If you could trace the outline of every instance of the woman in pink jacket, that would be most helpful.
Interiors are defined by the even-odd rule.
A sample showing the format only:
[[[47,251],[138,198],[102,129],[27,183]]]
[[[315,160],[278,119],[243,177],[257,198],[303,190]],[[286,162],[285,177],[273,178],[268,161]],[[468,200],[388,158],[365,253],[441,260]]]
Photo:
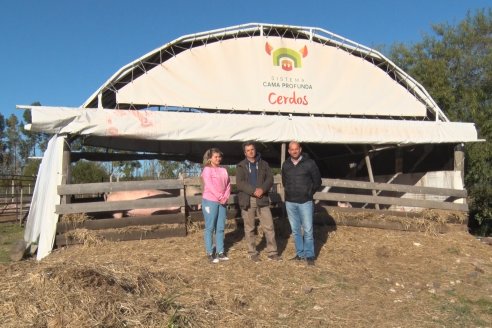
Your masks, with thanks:
[[[217,263],[220,261],[230,260],[224,253],[224,233],[226,217],[226,205],[231,192],[230,180],[226,169],[220,166],[223,154],[218,148],[211,148],[205,152],[203,160],[203,168],[201,176],[203,184],[202,203],[202,210],[205,222],[204,238],[206,251],[208,260],[213,263]],[[213,236],[215,231],[216,252],[214,257],[213,242]]]

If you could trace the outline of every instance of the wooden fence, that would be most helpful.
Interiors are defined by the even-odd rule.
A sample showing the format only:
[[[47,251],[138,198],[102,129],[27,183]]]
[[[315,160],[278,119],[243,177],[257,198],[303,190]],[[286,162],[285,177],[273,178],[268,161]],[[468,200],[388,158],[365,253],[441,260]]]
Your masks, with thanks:
[[[35,181],[36,177],[15,175],[2,175],[0,178],[0,222],[12,222],[17,221],[21,224],[27,215],[30,205]]]
[[[334,179],[323,179],[323,186],[331,188],[326,192],[317,192],[313,197],[318,200],[347,202],[356,204],[360,204],[385,205],[390,205],[412,207],[426,209],[436,209],[467,212],[468,208],[466,202],[467,192],[463,189],[457,189],[415,186],[396,184]],[[414,195],[423,195],[444,196],[445,200],[434,200],[420,199]],[[401,197],[407,194],[412,194],[413,198],[407,197]],[[369,195],[368,191],[376,191]],[[379,192],[387,192],[383,196]],[[454,202],[460,200],[462,202]]]
[[[58,193],[62,199],[61,204],[56,207],[56,212],[61,215],[79,213],[99,214],[106,218],[76,223],[59,222],[57,229],[56,244],[60,246],[78,242],[67,238],[64,234],[78,228],[83,228],[91,230],[98,230],[98,234],[109,240],[126,240],[160,238],[171,236],[186,236],[186,217],[201,218],[201,211],[196,210],[201,203],[201,195],[187,193],[187,188],[200,186],[199,178],[182,179],[155,180],[80,184],[70,184],[58,186]],[[413,207],[424,209],[436,209],[466,212],[468,208],[465,200],[467,195],[466,190],[461,190],[445,188],[423,187],[395,184],[333,179],[322,179],[326,192],[317,192],[314,197],[318,204],[334,207],[330,202],[349,202],[355,207],[379,207],[390,208],[391,205]],[[170,196],[163,198],[152,198],[107,202],[101,201],[102,197],[93,197],[97,195],[120,191],[148,190],[153,189],[170,191]],[[118,212],[142,208],[162,208],[164,207],[176,207],[180,209],[174,213],[141,217],[128,217],[120,219],[110,218],[112,212]],[[270,196],[273,207],[282,207],[283,193],[280,176],[275,176],[275,183]],[[173,225],[171,229],[141,230],[134,230],[123,233],[112,229],[136,226],[155,226],[158,225]],[[240,213],[237,206],[237,195],[233,193],[228,202],[228,218],[239,217]],[[416,199],[414,195],[429,195],[442,196],[443,200]],[[79,203],[70,201],[75,195],[90,200]],[[234,191],[235,177],[231,177]],[[408,194],[413,194],[414,198],[408,198]],[[83,197],[85,195],[91,195],[91,197]]]

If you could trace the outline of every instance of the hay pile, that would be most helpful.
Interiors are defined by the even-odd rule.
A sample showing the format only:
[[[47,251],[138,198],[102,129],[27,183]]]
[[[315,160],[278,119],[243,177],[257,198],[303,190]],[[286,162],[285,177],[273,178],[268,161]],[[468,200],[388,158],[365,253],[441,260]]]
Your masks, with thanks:
[[[439,235],[416,232],[344,227],[315,226],[317,262],[315,267],[287,259],[295,255],[293,242],[286,221],[276,220],[278,246],[284,261],[278,262],[268,261],[261,251],[262,261],[257,264],[248,259],[242,231],[232,224],[227,228],[226,245],[231,260],[214,265],[205,260],[200,225],[195,226],[196,232],[182,238],[125,242],[107,242],[95,245],[80,245],[59,249],[39,263],[31,260],[0,267],[3,278],[0,282],[0,315],[3,327],[274,327],[382,327],[489,326],[492,319],[492,248],[461,230]],[[263,251],[265,246],[260,230],[258,238],[259,249]]]

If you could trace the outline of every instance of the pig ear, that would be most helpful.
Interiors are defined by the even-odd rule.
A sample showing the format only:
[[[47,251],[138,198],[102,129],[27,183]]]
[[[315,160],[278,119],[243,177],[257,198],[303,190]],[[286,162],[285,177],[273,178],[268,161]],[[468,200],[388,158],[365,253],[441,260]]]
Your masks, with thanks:
[[[305,46],[299,51],[302,55],[302,57],[306,57],[308,55],[308,51],[307,46]]]
[[[265,50],[267,53],[267,54],[271,55],[271,52],[273,49],[274,48],[270,45],[269,44],[267,41],[265,45]]]

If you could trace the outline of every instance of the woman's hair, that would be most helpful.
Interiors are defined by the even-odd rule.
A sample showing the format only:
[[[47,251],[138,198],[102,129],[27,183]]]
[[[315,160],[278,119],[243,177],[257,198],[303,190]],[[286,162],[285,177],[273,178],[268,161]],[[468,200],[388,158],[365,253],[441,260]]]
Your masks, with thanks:
[[[204,153],[203,160],[203,166],[206,166],[210,165],[213,154],[216,153],[220,155],[221,156],[223,156],[223,153],[217,148],[210,148]]]

